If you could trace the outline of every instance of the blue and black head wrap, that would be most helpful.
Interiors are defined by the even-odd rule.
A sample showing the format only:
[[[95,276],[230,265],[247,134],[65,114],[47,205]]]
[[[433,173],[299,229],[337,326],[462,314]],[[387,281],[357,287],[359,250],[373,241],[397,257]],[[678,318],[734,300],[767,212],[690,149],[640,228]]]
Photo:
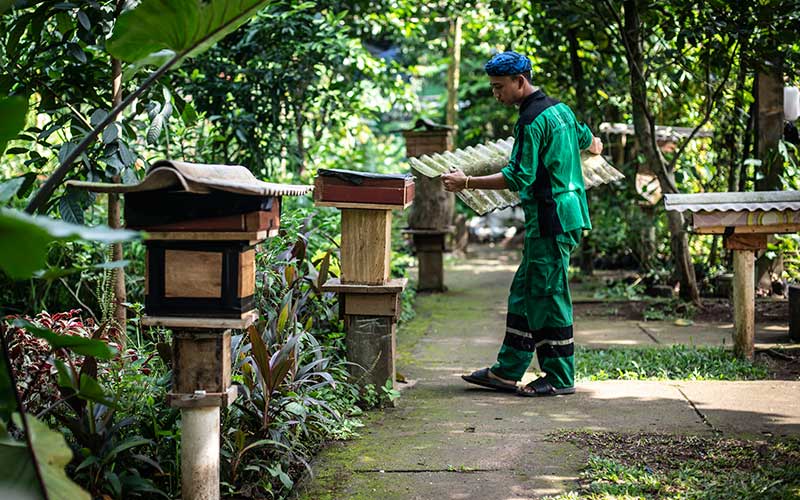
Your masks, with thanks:
[[[501,53],[495,54],[485,65],[484,69],[489,76],[505,76],[522,74],[531,71],[531,63],[528,57],[513,51],[507,51]]]

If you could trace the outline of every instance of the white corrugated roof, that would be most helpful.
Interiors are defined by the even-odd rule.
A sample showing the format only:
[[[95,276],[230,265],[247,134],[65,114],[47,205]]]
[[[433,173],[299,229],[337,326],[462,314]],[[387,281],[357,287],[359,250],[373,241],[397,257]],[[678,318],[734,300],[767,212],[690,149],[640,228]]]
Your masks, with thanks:
[[[657,140],[666,141],[675,141],[689,137],[694,129],[690,127],[672,126],[656,125],[655,129]],[[599,127],[599,132],[618,135],[635,135],[634,124],[602,122]],[[694,138],[713,137],[713,130],[702,128],[694,135]]]
[[[471,176],[480,176],[493,174],[498,172],[507,165],[513,148],[514,137],[456,150],[409,158],[410,165],[417,172],[429,178],[437,177],[443,173],[457,169]],[[517,205],[520,201],[519,195],[507,189],[501,190],[471,189],[458,192],[457,196],[481,216],[493,210]],[[582,151],[581,156],[585,188],[589,189],[595,186],[612,182],[624,178],[624,175],[608,163],[602,155],[595,155]]]
[[[664,196],[666,210],[695,212],[704,211],[757,211],[780,210],[800,211],[800,191],[762,191],[760,192],[731,192],[684,194],[668,194]]]

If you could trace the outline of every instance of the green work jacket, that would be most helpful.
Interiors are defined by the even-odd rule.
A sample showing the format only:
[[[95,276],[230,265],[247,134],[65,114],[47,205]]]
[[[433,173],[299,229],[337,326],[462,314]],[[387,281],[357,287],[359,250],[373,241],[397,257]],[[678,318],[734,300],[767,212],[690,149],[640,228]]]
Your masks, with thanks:
[[[520,106],[520,115],[514,129],[515,140],[509,164],[501,171],[510,190],[519,192],[526,221],[526,237],[533,238],[552,236],[578,229],[591,229],[581,165],[580,151],[589,147],[594,136],[586,125],[577,121],[571,109],[566,105],[548,97],[540,89],[525,98]]]

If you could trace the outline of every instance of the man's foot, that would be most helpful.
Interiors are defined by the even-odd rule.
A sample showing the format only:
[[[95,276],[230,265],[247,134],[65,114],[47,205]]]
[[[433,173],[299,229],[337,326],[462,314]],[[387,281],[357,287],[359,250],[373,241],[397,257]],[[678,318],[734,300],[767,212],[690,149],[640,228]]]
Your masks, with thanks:
[[[541,397],[574,394],[575,392],[575,387],[556,388],[543,377],[541,377],[525,385],[518,388],[517,393],[518,395],[526,397]]]
[[[462,379],[470,383],[484,387],[506,392],[516,392],[518,389],[517,382],[501,378],[493,374],[489,368],[485,368],[478,370],[469,375],[462,375]]]

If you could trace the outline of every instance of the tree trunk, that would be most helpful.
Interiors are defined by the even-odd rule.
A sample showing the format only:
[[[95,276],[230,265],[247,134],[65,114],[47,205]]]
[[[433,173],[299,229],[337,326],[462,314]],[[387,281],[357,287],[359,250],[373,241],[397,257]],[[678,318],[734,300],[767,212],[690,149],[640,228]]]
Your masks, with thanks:
[[[783,85],[781,65],[777,64],[772,72],[766,73],[760,73],[756,76],[757,82],[757,108],[756,133],[758,158],[762,160],[761,169],[763,175],[761,179],[756,178],[755,185],[757,191],[781,190],[781,177],[783,173],[783,159],[778,152],[778,142],[783,138]],[[759,252],[755,267],[755,285],[769,290],[771,284],[772,272],[779,274],[783,271],[780,259],[770,257],[771,253]],[[770,241],[774,240],[774,236],[770,235]]]
[[[460,67],[462,36],[462,17],[457,17],[450,21],[449,56],[449,60],[447,86],[447,93],[446,124],[455,127],[457,123],[458,111],[458,91],[460,76]],[[456,147],[457,138],[454,133],[453,142],[454,147]]]
[[[756,183],[756,190],[761,191],[775,190],[781,187],[780,178],[783,173],[783,161],[777,151],[778,142],[783,138],[783,89],[782,72],[779,68],[769,73],[758,73],[757,78],[757,96],[756,100],[758,112],[756,124],[757,130],[757,146],[758,158],[762,160],[761,169],[764,175]]]
[[[635,132],[643,154],[657,177],[663,193],[678,193],[677,187],[673,171],[663,157],[656,143],[654,120],[650,111],[644,72],[644,58],[642,30],[643,26],[639,14],[639,0],[625,0],[624,5],[624,25],[621,34],[626,47],[626,55],[630,70],[631,86],[632,110]],[[671,249],[676,268],[676,273],[681,285],[681,297],[699,304],[700,300],[694,269],[689,251],[688,240],[684,227],[685,220],[681,212],[668,211],[667,216],[671,239]]]
[[[114,294],[114,325],[118,330],[117,338],[121,351],[125,349],[127,337],[126,330],[127,321],[126,306],[127,298],[124,268],[120,267],[113,270]],[[112,58],[112,107],[119,105],[122,100],[122,80],[121,61]],[[121,228],[121,210],[119,197],[118,193],[108,193],[108,226],[116,229]],[[112,260],[117,261],[123,260],[123,254],[122,243],[113,243]],[[119,176],[115,176],[114,182],[120,182]]]

